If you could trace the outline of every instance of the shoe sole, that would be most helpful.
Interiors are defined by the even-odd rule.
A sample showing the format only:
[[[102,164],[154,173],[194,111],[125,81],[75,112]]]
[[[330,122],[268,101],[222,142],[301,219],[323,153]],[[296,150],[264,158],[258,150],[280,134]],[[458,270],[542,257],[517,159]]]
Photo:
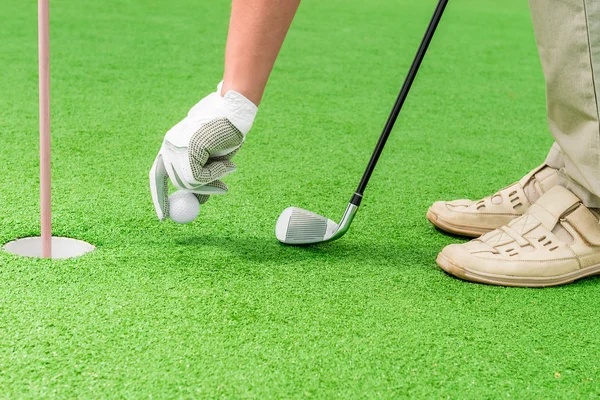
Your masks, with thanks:
[[[466,226],[453,224],[447,221],[442,218],[437,214],[430,209],[429,208],[426,215],[427,219],[435,226],[440,229],[446,232],[457,235],[476,238],[481,236],[486,233],[498,228],[498,227],[489,229],[483,228],[479,228],[470,226]]]
[[[501,286],[538,288],[563,285],[574,282],[576,280],[595,275],[600,275],[600,264],[581,269],[570,273],[551,277],[521,277],[489,274],[472,270],[459,266],[441,253],[440,252],[436,261],[439,267],[448,273],[463,280],[479,283]]]

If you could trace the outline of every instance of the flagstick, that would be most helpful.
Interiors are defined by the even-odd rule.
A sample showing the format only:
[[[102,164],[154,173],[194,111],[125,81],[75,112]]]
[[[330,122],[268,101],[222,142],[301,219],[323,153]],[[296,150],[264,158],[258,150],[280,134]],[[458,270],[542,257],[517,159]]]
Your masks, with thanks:
[[[50,151],[50,68],[49,45],[49,0],[38,0],[38,32],[39,54],[39,107],[40,129],[40,184],[41,218],[42,257],[47,258],[52,258],[52,248],[51,241],[52,237],[51,218],[51,173],[50,166],[51,162]]]

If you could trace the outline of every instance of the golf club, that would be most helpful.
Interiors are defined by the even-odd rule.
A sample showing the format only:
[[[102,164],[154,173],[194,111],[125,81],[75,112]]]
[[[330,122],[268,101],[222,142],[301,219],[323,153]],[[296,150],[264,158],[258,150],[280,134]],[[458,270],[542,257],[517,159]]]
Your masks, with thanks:
[[[276,224],[276,237],[282,243],[290,245],[307,245],[327,242],[339,239],[347,232],[358,210],[366,187],[404,103],[438,25],[449,0],[439,0],[438,4],[413,62],[381,135],[358,187],[351,199],[339,224],[318,214],[296,207],[290,207],[283,211]]]

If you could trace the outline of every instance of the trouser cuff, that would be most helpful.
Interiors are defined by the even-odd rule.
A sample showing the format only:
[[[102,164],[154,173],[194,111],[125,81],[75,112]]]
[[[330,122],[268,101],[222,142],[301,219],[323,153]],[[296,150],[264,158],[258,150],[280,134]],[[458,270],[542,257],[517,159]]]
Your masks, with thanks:
[[[572,179],[566,172],[566,167],[565,156],[561,148],[558,143],[554,143],[550,150],[545,162],[545,164],[559,171],[558,176],[558,184],[568,189],[581,199],[584,205],[589,208],[600,208],[600,197],[593,194],[587,189]]]

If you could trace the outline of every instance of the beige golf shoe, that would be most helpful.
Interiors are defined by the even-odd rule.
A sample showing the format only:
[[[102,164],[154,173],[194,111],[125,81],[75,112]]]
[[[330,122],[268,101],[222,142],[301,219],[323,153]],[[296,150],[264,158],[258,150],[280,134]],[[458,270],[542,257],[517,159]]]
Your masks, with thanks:
[[[558,176],[557,170],[545,165],[541,165],[526,175],[519,181],[503,189],[492,195],[478,201],[466,200],[457,200],[448,202],[442,201],[435,202],[428,210],[427,215],[428,220],[442,230],[455,234],[471,237],[477,237],[500,227],[506,224],[515,218],[524,214],[527,209],[542,195],[557,184]]]
[[[529,287],[541,287],[565,284],[587,276],[600,274],[600,225],[598,219],[600,215],[596,209],[589,209],[582,204],[579,198],[561,186],[555,186],[530,207],[524,215],[513,220],[509,224],[464,244],[455,244],[445,247],[436,260],[438,265],[447,272],[464,280],[495,285]]]

